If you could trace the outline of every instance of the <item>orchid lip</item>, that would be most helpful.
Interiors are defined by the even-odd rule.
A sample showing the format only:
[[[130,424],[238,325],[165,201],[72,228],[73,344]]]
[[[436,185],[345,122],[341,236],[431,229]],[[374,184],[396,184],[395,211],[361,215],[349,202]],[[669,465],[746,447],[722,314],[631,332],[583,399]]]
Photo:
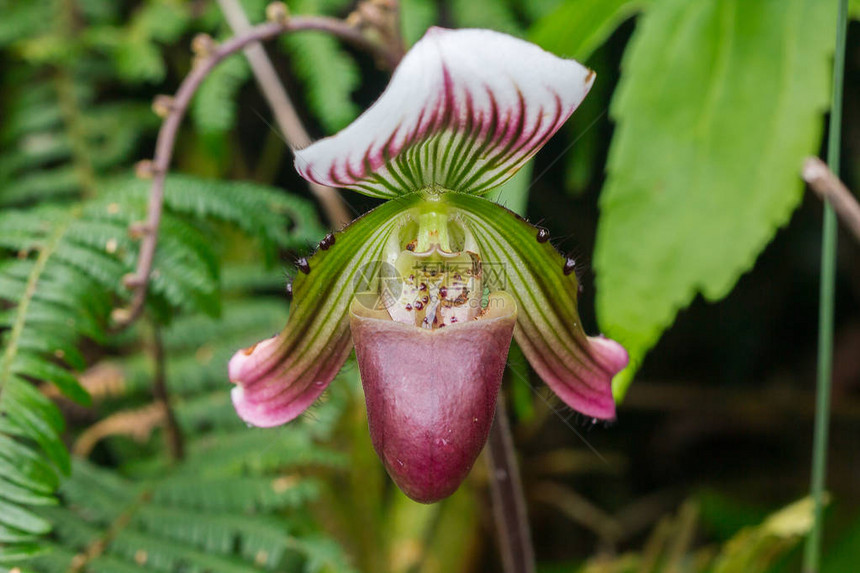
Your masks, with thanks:
[[[350,313],[351,328],[356,347],[356,355],[367,402],[368,420],[373,445],[392,478],[405,493],[414,500],[425,503],[437,501],[453,493],[465,478],[487,440],[516,319],[516,304],[506,292],[491,294],[485,312],[478,318],[441,329],[430,330],[392,321],[384,311],[375,311],[353,302]]]

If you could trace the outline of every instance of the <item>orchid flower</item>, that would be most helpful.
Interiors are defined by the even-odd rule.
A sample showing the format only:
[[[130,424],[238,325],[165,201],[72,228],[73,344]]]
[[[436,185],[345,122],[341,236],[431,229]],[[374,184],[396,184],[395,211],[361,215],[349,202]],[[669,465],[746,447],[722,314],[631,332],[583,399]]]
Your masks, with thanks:
[[[310,182],[350,189],[387,201],[340,231],[326,236],[312,256],[298,261],[290,316],[283,333],[236,353],[229,365],[233,404],[242,420],[259,427],[278,426],[295,418],[321,395],[355,347],[373,445],[393,480],[410,497],[426,504],[451,495],[465,478],[488,438],[511,340],[513,336],[536,372],[565,403],[587,417],[611,420],[615,415],[610,379],[628,363],[627,351],[611,339],[585,336],[577,310],[578,283],[573,260],[561,256],[548,241],[548,233],[482,196],[514,175],[564,123],[585,97],[594,80],[594,73],[573,60],[561,59],[527,42],[494,31],[431,29],[405,56],[379,100],[344,130],[296,152],[297,171]]]

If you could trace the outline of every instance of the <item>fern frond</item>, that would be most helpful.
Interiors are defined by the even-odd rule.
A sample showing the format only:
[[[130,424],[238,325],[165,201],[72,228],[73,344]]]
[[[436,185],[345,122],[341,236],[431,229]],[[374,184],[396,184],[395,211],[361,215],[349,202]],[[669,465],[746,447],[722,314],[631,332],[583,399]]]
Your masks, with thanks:
[[[165,190],[165,205],[170,212],[202,219],[213,219],[234,225],[251,237],[258,239],[265,251],[272,256],[276,247],[290,249],[305,248],[319,240],[324,232],[312,203],[306,200],[267,186],[248,182],[228,182],[177,175],[168,175]],[[118,178],[107,182],[103,188],[103,195],[99,201],[100,208],[105,208],[112,204],[125,204],[139,201],[144,205],[149,191],[149,184],[136,179]]]
[[[351,56],[342,50],[334,38],[314,33],[307,33],[284,36],[283,43],[291,57],[295,73],[302,81],[304,96],[307,104],[319,120],[328,133],[333,133],[346,126],[358,115],[359,107],[352,99],[352,93],[357,89],[360,77],[356,63]]]
[[[243,54],[236,54],[228,58],[210,73],[198,89],[191,106],[190,115],[197,129],[203,134],[207,134],[228,132],[235,127],[237,115],[237,107],[236,96],[240,88],[250,79],[251,71]]]
[[[36,171],[21,177],[5,183],[0,188],[0,207],[5,207],[27,203],[32,203],[48,199],[67,198],[75,197],[80,191],[78,176],[72,166],[64,166],[45,171]]]
[[[358,67],[352,56],[343,50],[335,39],[327,35],[310,32],[306,33],[285,35],[282,40],[282,45],[291,58],[293,71],[302,83],[305,101],[327,131],[332,133],[344,127],[356,117],[360,111],[358,106],[352,99],[352,95],[359,85],[360,77]],[[333,14],[342,10],[351,3],[346,0],[296,0],[291,7],[296,13],[317,14]]]
[[[128,235],[128,225],[145,217],[149,188],[144,181],[114,188],[105,178],[135,157],[140,141],[153,133],[159,121],[149,110],[148,96],[117,100],[116,69],[125,85],[162,76],[166,67],[158,43],[176,41],[188,28],[189,5],[173,0],[143,0],[125,24],[122,6],[108,0],[75,0],[73,10],[52,0],[1,2],[0,43],[4,56],[0,135],[0,468],[0,564],[21,557],[36,570],[68,570],[72,563],[82,571],[142,571],[155,566],[187,570],[222,570],[223,562],[242,570],[280,570],[288,550],[260,533],[271,524],[244,523],[232,532],[233,538],[265,537],[260,547],[252,540],[241,541],[242,552],[210,556],[207,545],[183,536],[186,527],[157,533],[143,511],[135,518],[143,494],[156,495],[161,479],[121,479],[113,472],[76,467],[74,476],[64,480],[60,508],[53,493],[71,464],[62,436],[67,430],[55,400],[61,395],[85,405],[91,399],[75,374],[103,351],[95,346],[124,343],[106,332],[110,311],[128,296],[121,278],[135,268],[138,245]],[[279,249],[299,249],[315,242],[323,234],[312,203],[260,186],[209,182],[180,177],[169,181],[147,309],[164,324],[183,311],[218,314],[221,296],[219,279],[224,227],[237,228],[259,243],[272,262]],[[300,508],[314,495],[312,482],[282,491],[271,489],[289,463],[335,464],[337,456],[296,452],[290,457],[269,455],[258,469],[234,456],[230,466],[213,478],[228,494],[246,479],[268,482],[271,495],[249,486],[254,507],[277,511]],[[182,423],[199,431],[215,428],[221,437],[245,428],[233,418],[228,422],[226,387],[217,396],[218,364],[208,364],[205,377],[177,392]],[[152,543],[152,552],[143,566],[135,545]],[[312,434],[302,428],[304,438],[291,445],[313,450]],[[70,14],[86,26],[86,34],[71,34]],[[49,544],[36,543],[53,522],[58,526]],[[151,373],[134,380],[141,393],[150,389]],[[155,506],[182,521],[178,504]],[[202,339],[190,352],[199,360],[208,354]],[[179,476],[159,459],[152,462],[164,475]],[[220,529],[198,538],[223,541],[226,530]],[[117,447],[117,457],[128,471],[134,470]],[[116,520],[126,513],[134,519],[121,528]],[[262,438],[246,447],[267,448]],[[234,333],[236,342],[251,329],[245,320],[247,330]],[[191,361],[171,367],[191,371]],[[54,549],[50,555],[34,555],[47,547]],[[119,405],[105,399],[107,411]],[[217,346],[219,361],[227,346]]]
[[[213,474],[204,459],[221,459],[225,441],[205,439],[192,453],[189,461],[170,471],[153,472],[152,477],[135,480],[120,477],[115,473],[82,461],[76,463],[72,475],[61,487],[62,506],[41,508],[38,517],[54,524],[54,552],[31,559],[35,571],[66,571],[72,564],[84,571],[97,571],[118,563],[124,566],[104,570],[137,571],[136,567],[170,572],[189,571],[318,571],[317,564],[348,563],[337,544],[312,532],[308,535],[303,507],[318,496],[319,488],[314,480],[283,471],[291,465],[277,464],[265,467],[249,464],[226,464]],[[276,431],[275,442],[283,442],[288,435],[295,444],[296,435],[305,433],[299,426]],[[294,522],[289,516],[299,514],[302,518]],[[279,447],[289,447],[289,443],[277,443]]]
[[[301,539],[293,545],[307,556],[306,572],[310,573],[317,573],[323,571],[336,571],[340,573],[353,573],[355,570],[346,558],[341,548],[330,538],[318,536]]]
[[[264,477],[245,477],[240,480],[230,477],[200,479],[198,476],[175,477],[165,480],[153,494],[153,503],[181,506],[190,509],[204,509],[221,512],[268,512],[278,509],[294,509],[302,506],[318,497],[319,491],[318,483],[310,479],[301,479],[296,476]]]
[[[29,474],[0,474],[0,490],[16,490],[17,503],[3,501],[0,510],[0,524],[9,530],[18,532],[18,542],[29,541],[49,530],[49,524],[35,516],[21,505],[29,502],[21,500],[33,496],[41,498],[56,485],[56,470],[69,472],[69,457],[59,435],[63,428],[62,417],[56,407],[19,375],[30,373],[22,368],[20,358],[25,358],[25,363],[39,363],[45,361],[30,353],[24,337],[28,311],[36,293],[38,285],[52,255],[59,245],[68,225],[59,226],[46,236],[35,261],[29,268],[26,283],[5,341],[5,348],[0,361],[0,414],[4,423],[0,430],[0,435],[12,452],[17,452],[17,460],[6,459],[21,462],[26,456],[31,461],[35,458],[24,445],[15,441],[12,437],[37,443],[56,468]],[[34,463],[29,467],[40,467]]]
[[[4,348],[0,366],[0,409],[7,429],[0,432],[1,437],[31,449],[38,447],[57,473],[69,470],[69,456],[59,434],[65,429],[58,409],[33,383],[51,382],[61,393],[78,402],[87,404],[89,396],[68,368],[81,370],[87,363],[78,346],[84,337],[100,343],[106,340],[105,327],[112,304],[127,295],[121,284],[122,276],[134,269],[137,248],[127,237],[128,224],[143,217],[146,206],[146,188],[133,186],[110,191],[98,198],[71,209],[43,208],[8,210],[0,214],[0,247],[22,258],[0,262],[0,299],[8,305],[0,313],[0,327]],[[220,306],[218,243],[212,222],[235,224],[257,237],[272,253],[278,247],[303,243],[316,231],[313,222],[301,225],[302,210],[311,206],[267,188],[253,185],[212,184],[189,178],[179,178],[165,211],[152,279],[152,300],[163,298],[171,307],[217,314]],[[0,494],[14,510],[4,511],[0,523],[17,542],[28,542],[43,532],[24,506],[44,502],[57,481],[43,472],[16,481],[0,473]],[[193,393],[221,375],[218,362],[201,369],[199,357],[170,366],[188,374],[172,379],[191,381],[185,392]],[[233,311],[230,319],[258,329],[263,313],[277,331],[284,321],[271,304],[242,317]],[[198,405],[194,425],[230,428],[226,408],[206,414]],[[235,338],[224,337],[218,360],[226,360],[233,348],[249,343],[239,328]],[[141,373],[129,385],[143,391],[149,389],[151,374]],[[290,228],[290,213],[297,213],[294,227]],[[198,337],[198,350],[206,341]]]

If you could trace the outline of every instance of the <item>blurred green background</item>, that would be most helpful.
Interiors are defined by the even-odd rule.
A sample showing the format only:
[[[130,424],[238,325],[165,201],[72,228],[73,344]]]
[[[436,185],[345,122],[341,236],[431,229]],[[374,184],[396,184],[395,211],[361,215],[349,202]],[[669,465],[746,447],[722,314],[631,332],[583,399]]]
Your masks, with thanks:
[[[0,0],[0,571],[276,571],[453,572],[500,571],[484,460],[454,497],[432,507],[411,503],[390,483],[370,444],[356,366],[350,361],[321,401],[297,422],[276,430],[246,429],[229,403],[225,364],[235,350],[282,329],[290,304],[283,291],[297,257],[310,251],[329,225],[300,178],[242,53],[230,56],[201,85],[178,136],[151,288],[143,318],[123,333],[110,331],[110,310],[129,302],[121,278],[135,268],[138,244],[126,228],[144,217],[149,183],[134,177],[134,164],[151,156],[161,119],[151,111],[154,96],[174,93],[192,66],[191,40],[201,32],[223,41],[232,35],[215,1],[202,0]],[[838,5],[833,0],[406,0],[400,3],[403,35],[412,44],[431,25],[490,28],[517,35],[594,68],[599,78],[584,105],[525,170],[497,193],[498,200],[551,231],[556,248],[576,257],[584,288],[579,307],[589,333],[604,332],[629,348],[635,364],[615,381],[619,420],[605,427],[580,418],[552,396],[513,348],[505,383],[523,475],[540,572],[799,571],[799,541],[809,526],[808,487],[812,438],[822,205],[798,177],[804,156],[823,153]],[[822,572],[847,573],[860,567],[860,263],[854,238],[842,232],[839,245],[832,432]],[[390,74],[367,55],[322,34],[300,32],[267,43],[268,53],[314,139],[346,126],[382,92]],[[841,175],[851,189],[860,189],[860,27],[850,23],[846,56]],[[291,13],[346,17],[358,6],[351,0],[288,1]],[[176,416],[171,423],[152,388],[156,380],[166,384]],[[252,23],[265,21],[265,0],[241,1]],[[357,216],[378,202],[347,192],[343,196]],[[174,447],[178,430],[185,452]]]

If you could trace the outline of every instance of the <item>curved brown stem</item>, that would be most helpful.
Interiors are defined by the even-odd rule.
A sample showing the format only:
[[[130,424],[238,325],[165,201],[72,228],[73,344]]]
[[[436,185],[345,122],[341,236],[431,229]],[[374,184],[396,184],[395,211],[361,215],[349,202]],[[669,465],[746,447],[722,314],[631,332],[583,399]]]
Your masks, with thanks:
[[[136,224],[131,231],[143,236],[136,271],[124,278],[124,284],[133,291],[131,303],[127,308],[117,309],[112,313],[116,329],[122,329],[133,323],[141,314],[144,306],[149,279],[155,253],[163,203],[165,179],[172,157],[179,126],[196,91],[210,72],[224,59],[254,43],[268,40],[284,33],[305,30],[315,30],[329,33],[373,54],[394,67],[399,56],[367,38],[360,30],[343,21],[328,17],[306,16],[296,16],[280,21],[260,24],[214,48],[210,53],[199,57],[194,67],[181,84],[174,97],[164,100],[167,114],[158,135],[154,159],[147,167],[152,179],[147,218],[145,222]]]

